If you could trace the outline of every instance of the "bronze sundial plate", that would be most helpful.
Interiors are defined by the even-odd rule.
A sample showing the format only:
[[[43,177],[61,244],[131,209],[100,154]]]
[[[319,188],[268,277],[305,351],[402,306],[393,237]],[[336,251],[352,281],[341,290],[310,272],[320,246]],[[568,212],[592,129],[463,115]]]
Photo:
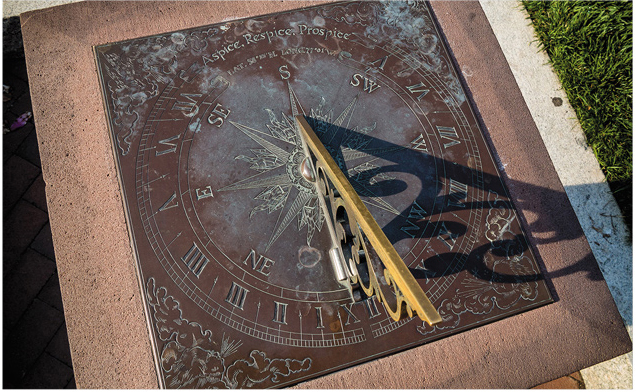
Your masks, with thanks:
[[[279,388],[469,329],[552,301],[513,207],[426,2],[363,2],[331,4],[104,45],[95,48],[115,155],[162,385],[166,387]],[[331,244],[314,187],[301,177],[298,166],[304,157],[292,116],[304,114],[441,315],[444,322],[432,327],[415,318],[394,322],[374,297],[351,304],[348,291],[336,281],[327,253]]]

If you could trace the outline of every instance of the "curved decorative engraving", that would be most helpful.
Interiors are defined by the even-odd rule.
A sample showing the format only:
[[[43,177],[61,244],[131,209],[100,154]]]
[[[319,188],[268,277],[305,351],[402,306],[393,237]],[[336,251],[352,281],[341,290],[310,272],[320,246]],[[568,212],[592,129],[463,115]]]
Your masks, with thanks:
[[[121,53],[106,53],[100,54],[103,58],[101,71],[110,79],[106,86],[109,92],[112,118],[112,122],[117,128],[113,130],[120,154],[124,156],[128,154],[133,141],[144,125],[139,119],[145,103],[152,99],[157,98],[161,92],[159,86],[168,84],[174,86],[175,81],[180,78],[184,82],[183,75],[185,70],[178,71],[177,59],[179,54],[187,50],[193,53],[204,53],[210,41],[218,32],[217,27],[201,31],[193,31],[188,33],[176,32],[168,36],[160,36],[136,39],[126,45]]]
[[[121,189],[144,289],[153,346],[163,386],[224,388],[285,386],[460,332],[552,301],[538,271],[493,160],[459,82],[458,74],[426,2],[412,1],[339,2],[97,46],[95,50]],[[380,258],[382,246],[371,246],[367,227],[361,227],[342,197],[324,192],[319,198],[306,157],[293,119],[302,114],[401,258],[404,270],[394,273]],[[392,319],[414,314],[414,308],[400,282],[400,273],[410,274],[444,320],[433,331],[414,318]],[[336,260],[341,267],[334,276],[329,260]]]
[[[455,298],[443,300],[438,310],[442,318],[442,322],[432,327],[423,323],[416,329],[423,335],[427,335],[437,330],[451,329],[460,325],[462,314],[469,313],[475,315],[488,315],[497,310],[506,310],[525,302],[529,304],[536,299],[539,293],[539,282],[535,279],[527,279],[539,275],[538,268],[525,253],[525,247],[522,241],[511,229],[516,218],[514,211],[510,209],[508,204],[495,195],[495,199],[488,202],[489,208],[486,220],[485,231],[485,236],[490,242],[488,249],[481,255],[482,269],[471,271],[472,275],[463,279],[461,287]]]
[[[368,2],[364,2],[360,3],[353,3],[335,6],[323,9],[319,9],[318,12],[322,17],[334,20],[334,21],[350,25],[359,24],[363,26],[367,26],[375,24],[377,19],[377,9],[380,4]]]
[[[301,360],[290,358],[269,358],[267,353],[259,350],[250,350],[248,358],[233,358],[242,344],[242,340],[232,340],[224,334],[221,339],[213,339],[213,332],[202,327],[199,323],[183,318],[179,302],[167,293],[166,287],[156,287],[154,278],[149,278],[146,287],[147,303],[152,309],[152,316],[159,339],[164,342],[160,355],[161,366],[166,386],[170,388],[218,388],[228,389],[264,387],[283,381],[292,374],[308,371],[313,363],[309,356]]]

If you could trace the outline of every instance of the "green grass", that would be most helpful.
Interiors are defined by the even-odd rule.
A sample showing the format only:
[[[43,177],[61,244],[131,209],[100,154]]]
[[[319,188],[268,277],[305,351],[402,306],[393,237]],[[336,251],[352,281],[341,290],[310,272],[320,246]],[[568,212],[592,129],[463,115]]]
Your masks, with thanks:
[[[582,127],[588,142],[595,154],[628,224],[631,229],[632,203],[632,1],[522,1],[523,5],[530,15],[540,45],[547,53]]]

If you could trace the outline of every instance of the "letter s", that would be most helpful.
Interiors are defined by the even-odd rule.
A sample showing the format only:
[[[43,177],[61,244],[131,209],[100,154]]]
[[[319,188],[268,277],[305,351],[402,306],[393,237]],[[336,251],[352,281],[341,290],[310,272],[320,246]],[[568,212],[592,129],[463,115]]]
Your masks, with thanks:
[[[282,65],[284,66],[279,67],[279,71],[282,79],[285,80],[289,79],[291,75],[291,74],[288,70],[288,66],[286,65]]]
[[[360,78],[362,78],[364,77],[360,74],[354,74],[350,83],[353,86],[359,86],[360,82]]]

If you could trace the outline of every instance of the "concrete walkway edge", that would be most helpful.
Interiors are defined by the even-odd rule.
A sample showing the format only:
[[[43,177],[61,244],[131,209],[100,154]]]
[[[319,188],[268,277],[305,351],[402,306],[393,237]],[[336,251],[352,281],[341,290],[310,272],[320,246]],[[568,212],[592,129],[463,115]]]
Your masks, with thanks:
[[[551,68],[547,54],[539,49],[534,32],[526,13],[519,1],[479,0],[488,19],[547,148],[554,166],[559,176],[619,310],[629,334],[632,339],[632,249],[627,228],[624,223],[619,209],[591,148],[587,145],[583,132],[557,76]],[[587,389],[632,389],[633,352],[624,355],[580,371]]]

